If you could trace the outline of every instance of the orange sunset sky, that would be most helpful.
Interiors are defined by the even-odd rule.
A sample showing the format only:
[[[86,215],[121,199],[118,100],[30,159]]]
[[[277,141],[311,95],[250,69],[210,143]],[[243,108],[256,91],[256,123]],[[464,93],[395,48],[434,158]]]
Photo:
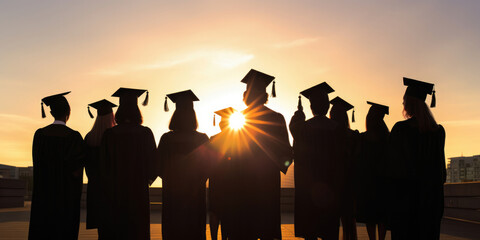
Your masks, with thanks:
[[[480,1],[280,1],[24,1],[0,1],[0,163],[18,166],[31,166],[31,143],[35,130],[53,122],[53,117],[41,118],[40,101],[45,96],[72,90],[67,97],[73,109],[68,125],[85,136],[94,122],[87,114],[87,104],[105,98],[118,104],[118,99],[110,97],[118,87],[149,89],[151,103],[146,107],[141,106],[145,125],[151,128],[157,141],[167,129],[172,111],[164,113],[163,102],[166,94],[191,88],[201,100],[195,103],[200,131],[212,135],[219,131],[212,124],[213,111],[230,106],[243,110],[242,95],[245,85],[239,82],[251,67],[276,77],[277,98],[270,99],[268,106],[284,115],[288,123],[296,108],[298,92],[326,80],[335,90],[331,97],[340,96],[355,106],[356,122],[351,125],[354,130],[365,131],[365,119],[368,109],[367,100],[390,106],[390,115],[384,118],[389,128],[402,119],[403,76],[434,83],[437,97],[437,108],[432,109],[437,121],[446,128],[446,157],[479,155],[480,111],[480,80]],[[308,102],[304,99],[304,108],[308,111]]]

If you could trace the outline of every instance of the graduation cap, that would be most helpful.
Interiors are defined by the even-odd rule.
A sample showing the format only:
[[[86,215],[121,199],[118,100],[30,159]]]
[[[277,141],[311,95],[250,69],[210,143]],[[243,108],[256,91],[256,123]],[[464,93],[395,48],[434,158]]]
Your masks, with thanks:
[[[106,115],[114,111],[112,109],[113,107],[117,107],[118,106],[105,99],[89,104],[87,108],[88,108],[89,117],[94,118],[93,114],[91,113],[90,108],[91,107],[95,108],[97,111],[97,115],[100,116]]]
[[[169,111],[167,101],[167,96],[171,101],[175,103],[176,109],[193,109],[193,102],[195,101],[199,101],[199,100],[195,94],[190,90],[186,90],[184,91],[169,94],[168,93],[166,98],[165,96],[164,110],[167,112]]]
[[[214,112],[213,125],[214,126],[216,125],[215,116],[215,114],[218,115],[222,118],[227,118],[235,112],[237,111],[234,108],[230,107],[228,107]]]
[[[272,90],[272,97],[276,97],[275,83],[274,78],[275,80],[275,77],[261,72],[254,69],[251,69],[241,81],[243,83],[247,84],[247,90],[253,90],[265,92],[268,85],[273,81]]]
[[[370,104],[371,106],[371,108],[373,108],[379,112],[383,114],[389,115],[389,107],[384,105],[379,104],[368,101],[367,100],[367,104]]]
[[[139,89],[125,88],[121,87],[111,96],[115,97],[119,97],[120,99],[120,105],[125,104],[133,104],[137,105],[138,97],[139,97],[145,92],[146,92],[146,96],[142,104],[143,106],[147,106],[148,104],[149,98],[149,94],[148,90]]]
[[[340,107],[340,109],[344,110],[346,112],[350,110],[350,109],[354,109],[354,106],[347,102],[341,98],[337,96],[329,102],[332,104],[332,105]],[[355,122],[355,118],[354,116],[355,110],[353,110],[352,115],[352,122]]]
[[[43,105],[49,106],[51,107],[56,105],[57,104],[63,103],[67,101],[65,97],[63,96],[68,94],[72,91],[67,91],[69,92],[66,92],[49,96],[45,97],[41,100],[41,108],[42,118],[45,118],[46,116]]]
[[[314,98],[316,96],[324,94],[328,94],[334,92],[334,89],[329,85],[325,82],[323,82],[321,83],[316,85],[301,92],[299,93],[308,99]],[[299,109],[297,110],[303,110],[303,108],[301,102],[301,96],[299,96],[298,104],[297,108]]]
[[[427,94],[432,95],[431,106],[432,108],[436,106],[436,99],[435,95],[434,84],[429,83],[417,80],[404,77],[403,78],[403,82],[406,87],[407,85],[407,88],[405,94],[419,99],[425,102]]]

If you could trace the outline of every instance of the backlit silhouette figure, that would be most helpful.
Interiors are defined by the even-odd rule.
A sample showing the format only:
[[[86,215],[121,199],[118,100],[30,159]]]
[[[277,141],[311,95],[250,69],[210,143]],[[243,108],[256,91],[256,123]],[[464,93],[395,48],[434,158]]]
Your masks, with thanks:
[[[241,148],[239,156],[233,159],[235,166],[235,175],[238,180],[234,185],[236,197],[233,206],[231,220],[236,221],[235,228],[229,234],[229,238],[246,240],[251,239],[281,239],[280,204],[280,172],[285,173],[292,161],[291,156],[291,149],[288,139],[288,133],[283,115],[276,112],[264,106],[268,98],[266,87],[275,78],[252,69],[241,81],[247,84],[247,89],[244,93],[244,101],[248,108],[243,111],[245,118],[245,125],[239,132],[238,142]]]
[[[370,240],[376,239],[376,227],[378,224],[378,235],[380,240],[385,240],[387,216],[387,207],[386,209],[387,200],[386,196],[388,186],[387,182],[385,165],[387,160],[387,150],[388,146],[389,130],[384,121],[385,114],[389,115],[389,107],[367,101],[371,106],[366,118],[366,131],[360,134],[360,155],[356,164],[356,195],[357,211],[356,218],[357,222],[366,223],[367,230]]]
[[[404,85],[408,86],[403,99],[404,114],[407,119],[396,123],[392,129],[390,136],[388,165],[389,169],[388,173],[392,180],[391,191],[392,189],[391,203],[392,220],[391,227],[392,239],[439,239],[441,220],[444,206],[443,185],[446,179],[444,147],[445,141],[445,131],[443,127],[437,124],[425,101],[427,94],[432,94],[432,108],[435,104],[435,92],[432,84],[407,78],[403,78]]]
[[[332,120],[326,117],[330,104],[328,94],[334,91],[327,83],[323,82],[300,93],[309,99],[313,118],[306,121],[300,99],[298,109],[290,121],[290,130],[294,139],[295,181],[295,236],[311,240],[316,239],[320,237],[325,240],[338,240],[340,216],[340,191],[343,181],[343,166],[340,161],[339,153],[338,124]]]
[[[103,237],[103,229],[100,225],[101,219],[101,198],[103,194],[101,186],[99,167],[100,161],[100,146],[103,135],[106,130],[115,126],[115,119],[112,108],[118,106],[104,99],[99,101],[89,104],[88,111],[91,117],[93,117],[90,111],[90,107],[97,109],[97,117],[91,130],[85,137],[85,143],[87,151],[87,156],[85,160],[85,170],[88,178],[87,195],[87,212],[86,229],[93,229],[98,228],[98,235],[101,240]]]
[[[338,124],[339,128],[339,138],[344,141],[340,144],[341,154],[341,161],[343,165],[344,172],[343,173],[343,186],[341,192],[341,219],[343,230],[343,240],[357,239],[355,216],[355,201],[354,197],[355,195],[354,182],[355,178],[354,165],[356,161],[358,151],[359,133],[358,131],[351,130],[347,112],[353,108],[353,106],[341,98],[337,97],[331,100],[332,106],[330,113],[330,118]],[[353,120],[354,116],[352,112],[352,122]]]
[[[236,184],[234,176],[232,176],[234,167],[232,158],[236,158],[236,136],[238,132],[230,126],[230,117],[237,111],[230,107],[214,112],[222,118],[219,124],[221,132],[211,137],[210,142],[213,149],[217,154],[216,162],[209,177],[209,192],[208,196],[209,204],[209,220],[211,236],[212,240],[216,240],[218,233],[219,223],[221,223],[221,231],[222,239],[226,239],[230,228],[236,226],[228,226],[228,219],[226,225],[224,220],[230,216],[229,212],[231,207],[233,193],[232,192],[233,188],[232,185]]]
[[[206,182],[213,160],[209,155],[208,140],[208,135],[196,131],[198,126],[193,104],[193,102],[199,100],[191,90],[166,95],[176,104],[176,109],[171,118],[169,127],[170,131],[162,135],[158,148],[159,159],[160,165],[158,170],[163,184],[162,227],[162,235],[164,240],[201,240],[206,239]]]
[[[73,130],[65,125],[70,115],[70,107],[68,102],[64,96],[71,92],[68,92],[46,97],[42,99],[42,116],[45,117],[43,103],[51,108],[50,114],[56,119],[53,123],[43,128],[38,129],[35,133],[32,150],[34,175],[34,181],[29,230],[28,239],[52,239],[65,240],[78,239],[78,235],[80,216],[80,200],[82,189],[83,161],[84,154],[83,141],[82,137],[79,132]]]
[[[150,239],[150,218],[149,185],[157,177],[153,175],[154,157],[156,149],[154,135],[150,129],[141,125],[143,121],[142,116],[137,104],[138,97],[143,94],[146,90],[119,88],[112,96],[120,98],[120,102],[115,118],[118,125],[106,130],[103,136],[101,147],[100,176],[104,198],[102,205],[102,221],[100,226],[104,229],[104,239],[134,239],[139,240]]]

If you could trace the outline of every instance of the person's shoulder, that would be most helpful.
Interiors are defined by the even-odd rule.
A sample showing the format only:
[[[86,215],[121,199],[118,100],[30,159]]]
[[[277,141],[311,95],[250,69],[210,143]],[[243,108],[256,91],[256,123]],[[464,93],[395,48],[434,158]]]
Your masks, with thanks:
[[[316,117],[311,118],[306,121],[307,125],[314,127],[321,127],[325,129],[328,129],[333,130],[337,128],[338,124],[334,121],[324,116],[314,116]]]
[[[204,141],[208,141],[209,139],[208,135],[204,133],[196,131],[195,131],[194,135],[200,140]]]
[[[278,118],[280,118],[284,119],[284,116],[280,113],[276,111],[275,111],[270,108],[266,106],[264,106],[264,111],[268,112],[266,113],[269,114]]]
[[[409,128],[411,124],[410,125],[411,120],[409,119],[405,120],[396,122],[392,128],[392,133],[395,130],[407,128]]]
[[[441,136],[445,137],[446,133],[445,129],[444,128],[440,123],[438,126],[437,132],[438,131],[440,135]]]
[[[152,130],[148,127],[147,126],[139,125],[141,130],[146,133],[151,134],[153,134]]]

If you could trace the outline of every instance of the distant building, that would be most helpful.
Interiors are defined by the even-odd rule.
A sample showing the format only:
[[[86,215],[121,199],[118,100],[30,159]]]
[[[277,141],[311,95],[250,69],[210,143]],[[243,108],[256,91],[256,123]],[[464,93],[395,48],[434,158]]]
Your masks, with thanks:
[[[455,157],[451,158],[447,166],[447,182],[452,183],[461,182],[480,181],[480,155],[474,155],[476,156],[464,157]]]
[[[17,167],[8,165],[0,164],[0,178],[18,179],[18,169]]]

